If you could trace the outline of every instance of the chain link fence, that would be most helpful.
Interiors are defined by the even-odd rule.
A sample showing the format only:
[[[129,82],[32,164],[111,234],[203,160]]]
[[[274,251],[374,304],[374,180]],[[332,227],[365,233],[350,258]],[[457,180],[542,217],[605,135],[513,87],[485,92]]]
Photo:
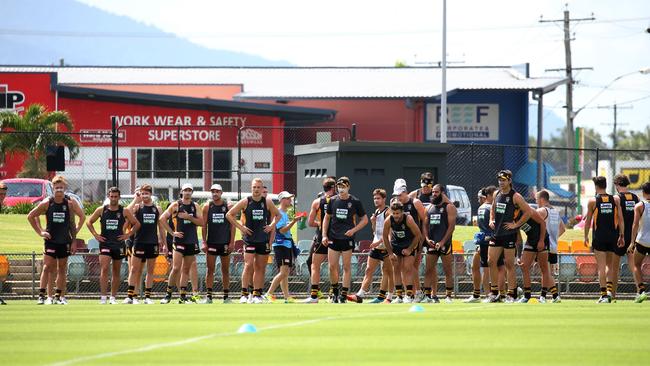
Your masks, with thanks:
[[[43,254],[31,253],[0,253],[0,279],[3,297],[10,298],[35,299],[38,294],[40,277],[43,265]],[[559,266],[552,272],[563,296],[578,297],[595,297],[599,289],[595,259],[591,253],[559,254]],[[68,296],[74,298],[99,298],[99,278],[100,272],[99,257],[98,253],[78,252],[67,259],[67,288]],[[462,253],[454,253],[452,272],[454,287],[454,293],[457,298],[468,296],[473,290],[471,274],[473,251]],[[310,287],[310,278],[307,266],[307,254],[304,250],[296,259],[289,276],[289,289],[292,295],[299,297],[308,295]],[[166,256],[160,255],[154,263],[154,276],[153,297],[160,297],[164,296],[171,264]],[[244,265],[242,253],[238,251],[230,254],[230,278],[229,289],[232,297],[238,297],[241,286],[241,277]],[[366,270],[368,253],[353,253],[351,293],[359,291]],[[618,291],[621,297],[628,297],[634,294],[636,290],[631,270],[627,263],[622,263]],[[205,278],[207,270],[205,254],[199,254],[197,258],[197,267],[198,281],[189,285],[189,289],[194,288],[204,294],[206,289]],[[128,267],[127,261],[123,260],[119,279],[120,283],[118,297],[125,297],[127,289]],[[224,288],[221,275],[221,262],[217,258],[214,284],[215,298],[219,298]],[[266,290],[278,270],[271,255],[266,269],[265,284]],[[326,293],[329,289],[329,264],[325,262],[321,267],[321,290]],[[532,291],[538,293],[541,289],[541,272],[536,264],[532,270]],[[378,294],[381,277],[381,268],[374,272],[369,296]],[[439,260],[437,264],[438,280],[438,293],[444,293],[445,284],[442,264]],[[650,281],[650,260],[646,260],[642,266],[642,274],[645,282]],[[419,268],[420,280],[423,280],[426,257]],[[517,267],[517,278],[521,287],[521,269]],[[141,283],[140,290],[145,287]]]

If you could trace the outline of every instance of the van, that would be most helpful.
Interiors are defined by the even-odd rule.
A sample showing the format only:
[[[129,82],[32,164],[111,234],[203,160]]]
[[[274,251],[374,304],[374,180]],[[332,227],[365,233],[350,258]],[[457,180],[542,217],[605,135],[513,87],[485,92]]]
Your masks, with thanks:
[[[456,221],[457,225],[472,225],[472,217],[471,215],[472,211],[471,202],[464,187],[452,185],[446,185],[447,195],[450,200],[454,203],[457,208],[457,217]]]

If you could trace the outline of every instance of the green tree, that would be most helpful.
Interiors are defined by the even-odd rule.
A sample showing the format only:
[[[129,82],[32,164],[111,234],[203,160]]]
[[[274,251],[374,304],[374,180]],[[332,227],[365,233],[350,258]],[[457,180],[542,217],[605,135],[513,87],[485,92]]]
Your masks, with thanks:
[[[8,156],[12,158],[16,154],[22,154],[26,157],[18,177],[47,178],[48,174],[46,167],[46,146],[55,145],[68,147],[71,158],[75,158],[79,151],[79,144],[68,134],[57,131],[72,131],[74,126],[69,114],[65,111],[49,111],[41,104],[31,104],[22,115],[8,111],[0,112],[0,159],[4,159]]]
[[[650,136],[650,126],[646,126],[645,130],[639,131],[627,131],[621,130],[616,134],[618,135],[617,150],[641,150],[639,151],[622,151],[618,152],[618,158],[625,160],[650,160]]]

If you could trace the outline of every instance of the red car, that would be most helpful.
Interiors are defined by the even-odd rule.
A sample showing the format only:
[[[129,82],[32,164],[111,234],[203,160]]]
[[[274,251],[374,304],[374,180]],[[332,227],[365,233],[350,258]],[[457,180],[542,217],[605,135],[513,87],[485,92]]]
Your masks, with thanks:
[[[1,181],[7,185],[7,195],[2,205],[9,207],[14,206],[19,203],[30,203],[30,204],[42,201],[46,197],[53,195],[53,188],[50,181],[41,179],[23,178],[13,178]]]

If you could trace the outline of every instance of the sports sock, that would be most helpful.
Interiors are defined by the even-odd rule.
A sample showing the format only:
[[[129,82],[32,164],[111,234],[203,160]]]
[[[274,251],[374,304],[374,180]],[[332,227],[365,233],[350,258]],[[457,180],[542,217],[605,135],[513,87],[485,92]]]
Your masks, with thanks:
[[[430,299],[432,294],[432,290],[431,287],[425,287],[424,290],[425,297]]]
[[[547,294],[548,290],[548,288],[544,287],[542,287],[540,296],[545,298]]]
[[[494,285],[491,285],[490,288],[490,290],[493,296],[498,296],[500,294],[499,291],[498,286]]]
[[[212,299],[212,294],[213,288],[207,288],[206,291],[206,296],[208,299]]]
[[[472,294],[473,298],[480,298],[480,296],[481,290],[479,289],[474,289]]]
[[[380,290],[378,295],[377,298],[382,300],[386,299],[386,291],[384,290]]]
[[[346,297],[348,294],[348,289],[349,291],[348,287],[342,287],[341,290],[341,296]]]
[[[448,297],[452,297],[453,289],[452,287],[446,287],[446,291],[445,296]]]
[[[403,292],[404,290],[403,285],[397,285],[395,286],[396,290],[395,293],[398,298],[403,298]]]
[[[184,300],[186,299],[187,291],[187,287],[181,287],[180,290],[180,297],[183,301]]]
[[[337,297],[339,296],[339,284],[337,283],[335,283],[331,285],[332,296]]]
[[[601,297],[606,297],[607,295],[607,291],[606,287],[600,287],[600,293]]]
[[[166,297],[167,297],[171,298],[174,291],[174,288],[172,286],[168,286],[166,290]]]
[[[149,298],[151,297],[152,289],[153,288],[145,288],[145,298]]]
[[[515,298],[516,294],[516,289],[508,289],[507,292],[507,296],[509,296],[513,298]]]
[[[223,292],[223,299],[225,300],[229,298],[229,289],[224,289]]]
[[[247,288],[242,287],[241,292],[241,296],[243,297],[247,297],[249,296],[249,292]]]
[[[407,285],[406,288],[407,288],[406,293],[407,296],[409,297],[413,297],[413,285]]]
[[[526,299],[530,299],[531,297],[531,289],[530,287],[526,287],[522,290],[524,290],[524,296]]]
[[[556,285],[555,285],[550,288],[550,291],[552,295],[553,299],[557,298],[559,295],[558,289]]]
[[[135,286],[128,286],[127,295],[129,299],[133,299],[134,295],[134,292]]]
[[[646,288],[644,284],[642,283],[641,282],[638,286],[638,294],[640,294],[646,291]]]
[[[311,285],[310,296],[311,299],[317,299],[318,295],[319,287],[319,285]]]
[[[46,290],[45,288],[40,288],[39,291],[39,298],[45,298],[45,294]]]

